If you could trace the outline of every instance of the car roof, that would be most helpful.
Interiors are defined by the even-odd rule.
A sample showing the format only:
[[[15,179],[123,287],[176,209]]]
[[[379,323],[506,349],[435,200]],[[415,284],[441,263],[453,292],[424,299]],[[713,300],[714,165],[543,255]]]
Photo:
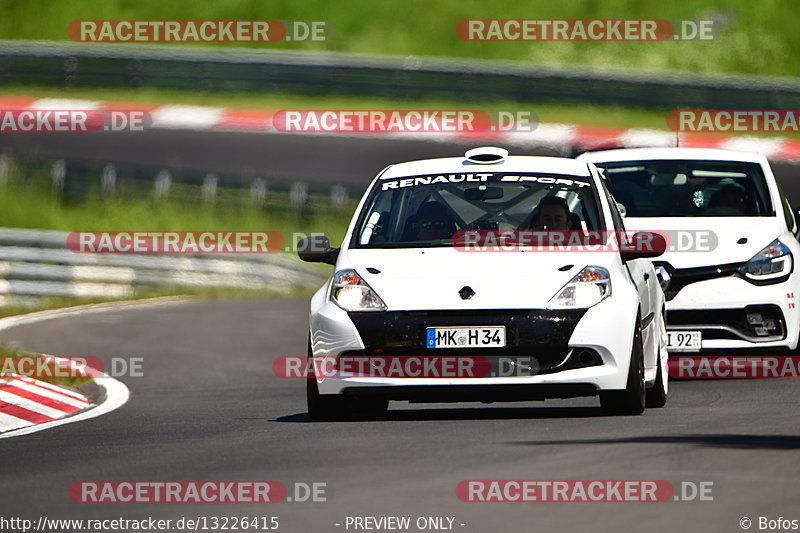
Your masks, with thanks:
[[[558,174],[587,177],[591,176],[587,163],[568,158],[537,156],[508,156],[502,162],[490,164],[477,164],[466,161],[464,157],[453,157],[422,160],[398,163],[387,168],[379,179],[392,179],[400,177],[445,173],[481,173],[520,172]]]
[[[703,160],[718,160],[757,163],[761,162],[761,157],[758,153],[720,149],[702,148],[662,147],[658,148],[641,148],[619,149],[583,153],[576,159],[593,163],[643,160],[676,159]]]

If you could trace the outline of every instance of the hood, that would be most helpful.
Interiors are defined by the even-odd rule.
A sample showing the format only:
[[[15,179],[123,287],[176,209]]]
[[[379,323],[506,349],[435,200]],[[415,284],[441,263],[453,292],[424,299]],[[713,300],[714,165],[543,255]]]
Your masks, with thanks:
[[[614,254],[610,253],[550,252],[466,252],[447,247],[442,248],[386,249],[349,249],[340,258],[337,269],[354,268],[380,296],[390,310],[452,310],[475,309],[545,308],[549,300],[584,267],[591,264],[608,268],[613,282],[614,274],[608,266]],[[466,286],[471,287],[475,294],[467,300],[460,298],[459,291]],[[568,271],[558,271],[567,265],[574,265]],[[367,271],[367,267],[381,271],[376,274]]]
[[[777,217],[729,217],[643,218],[631,217],[625,219],[625,227],[627,231],[655,231],[667,233],[669,244],[667,252],[652,261],[666,261],[676,268],[688,268],[740,262],[746,262],[780,235],[782,230],[782,220]]]

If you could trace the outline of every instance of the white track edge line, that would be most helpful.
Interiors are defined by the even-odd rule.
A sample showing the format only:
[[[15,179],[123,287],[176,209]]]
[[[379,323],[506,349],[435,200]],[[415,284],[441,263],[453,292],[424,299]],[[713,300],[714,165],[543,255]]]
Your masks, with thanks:
[[[177,297],[163,297],[140,300],[130,300],[114,302],[107,302],[96,304],[89,304],[37,312],[0,318],[0,331],[14,327],[67,316],[94,313],[110,310],[125,309],[138,307],[180,304],[195,300],[191,297],[179,296]]]
[[[97,417],[112,411],[120,407],[126,403],[130,397],[130,392],[125,384],[104,374],[94,380],[106,390],[106,398],[104,402],[94,407],[75,415],[10,431],[0,434],[0,439],[15,437],[33,433],[54,427]]]
[[[38,312],[8,317],[0,319],[0,331],[14,327],[67,316],[101,312],[107,310],[125,309],[146,306],[173,305],[193,301],[192,297],[163,297],[151,299],[133,301],[111,302],[96,304],[91,304]],[[0,439],[9,438],[26,435],[54,427],[97,417],[112,411],[124,405],[130,399],[130,392],[125,384],[103,373],[98,377],[94,378],[96,383],[106,391],[106,399],[100,404],[77,414],[56,420],[8,431],[0,434]]]

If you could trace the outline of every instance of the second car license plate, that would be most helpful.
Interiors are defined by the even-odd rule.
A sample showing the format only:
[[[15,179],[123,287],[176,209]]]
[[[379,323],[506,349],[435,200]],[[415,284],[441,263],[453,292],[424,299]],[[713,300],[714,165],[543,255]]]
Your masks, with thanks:
[[[678,352],[689,352],[700,351],[702,344],[702,335],[700,331],[667,331],[668,339],[667,347],[669,351]]]
[[[505,347],[506,343],[505,326],[480,326],[476,327],[431,327],[426,330],[427,337],[426,344],[427,348],[450,348]]]

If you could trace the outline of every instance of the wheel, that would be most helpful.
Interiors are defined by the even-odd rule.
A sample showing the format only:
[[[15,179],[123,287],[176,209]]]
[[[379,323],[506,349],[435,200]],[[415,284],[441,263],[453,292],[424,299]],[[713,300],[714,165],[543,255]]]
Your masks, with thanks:
[[[624,415],[639,415],[644,412],[646,391],[645,386],[643,347],[640,318],[638,315],[635,329],[626,389],[609,391],[601,391],[600,398],[602,408],[610,413]]]
[[[347,420],[350,416],[350,411],[348,403],[348,399],[340,395],[321,395],[319,392],[312,362],[309,360],[307,375],[307,408],[309,416],[315,421],[338,421]],[[308,347],[308,358],[312,357],[311,343],[309,338]]]
[[[341,421],[349,419],[350,415],[347,402],[347,398],[339,395],[319,395],[316,379],[313,376],[307,379],[307,408],[309,416],[315,421]]]

